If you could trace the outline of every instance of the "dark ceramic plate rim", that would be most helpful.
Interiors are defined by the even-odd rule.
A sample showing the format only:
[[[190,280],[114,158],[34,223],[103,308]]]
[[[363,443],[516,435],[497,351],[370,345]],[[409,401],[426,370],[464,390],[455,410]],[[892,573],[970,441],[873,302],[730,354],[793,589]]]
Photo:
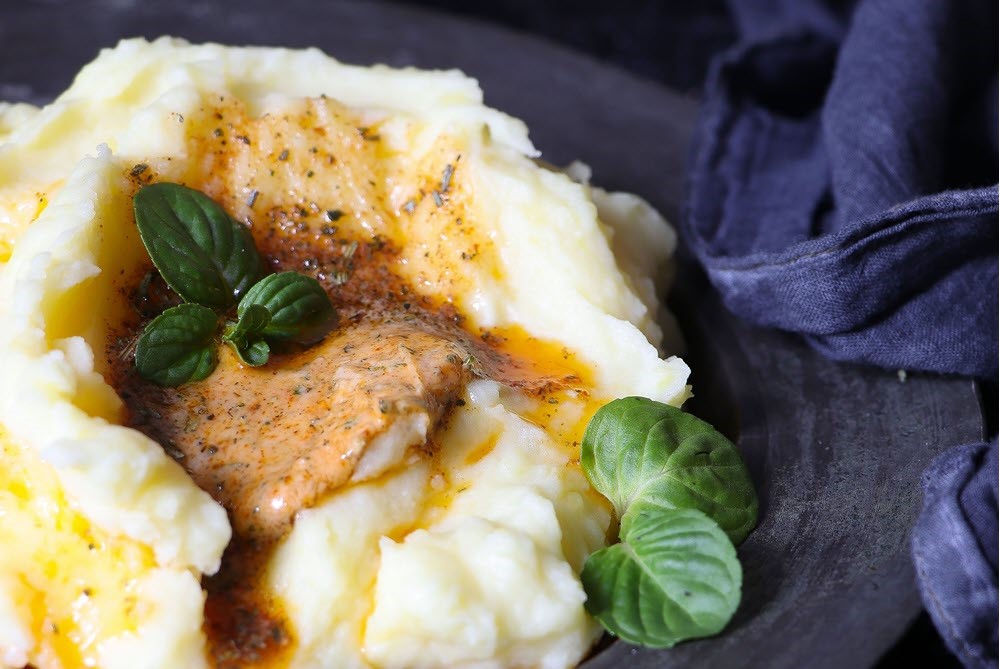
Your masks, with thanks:
[[[952,445],[982,437],[982,421],[972,381],[912,374],[904,383],[894,373],[825,361],[793,336],[755,328],[726,314],[697,268],[682,258],[672,302],[687,336],[696,397],[689,406],[737,438],[762,493],[762,524],[740,548],[745,575],[743,604],[724,635],[657,652],[614,643],[584,664],[587,668],[683,666],[718,667],[858,667],[872,665],[920,610],[907,551],[908,531],[919,507],[919,474],[933,456]],[[681,208],[683,166],[695,113],[694,101],[568,49],[491,25],[388,4],[351,2],[312,6],[307,0],[245,0],[234,9],[194,2],[148,3],[109,0],[94,2],[46,1],[0,7],[0,35],[7,57],[0,66],[0,98],[43,102],[63,89],[77,68],[122,36],[177,34],[193,40],[319,48],[347,62],[461,68],[480,79],[488,103],[526,120],[544,157],[558,164],[580,157],[594,168],[595,183],[640,193],[674,220]]]

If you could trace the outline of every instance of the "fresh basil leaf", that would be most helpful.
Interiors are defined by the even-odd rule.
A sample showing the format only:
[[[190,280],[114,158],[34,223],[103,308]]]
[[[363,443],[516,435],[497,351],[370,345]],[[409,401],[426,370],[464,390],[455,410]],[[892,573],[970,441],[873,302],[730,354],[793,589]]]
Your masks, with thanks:
[[[742,571],[733,544],[717,524],[701,512],[693,509],[664,509],[640,501],[633,504],[622,520],[620,536],[622,542],[595,552],[585,562],[581,578],[587,597],[586,608],[607,630],[628,642],[654,648],[670,647],[683,640],[714,635],[724,628],[738,607],[741,593]]]
[[[284,272],[264,277],[245,294],[238,307],[238,315],[242,319],[245,312],[254,305],[265,306],[271,316],[270,322],[260,331],[266,338],[295,340],[304,343],[312,343],[323,337],[336,318],[336,313],[328,295],[319,282],[312,278],[295,272]]]
[[[582,443],[581,464],[593,486],[612,501],[620,517],[635,500],[641,499],[665,508],[695,508],[705,513],[721,527],[735,544],[740,543],[757,523],[758,500],[748,471],[736,447],[709,424],[672,406],[639,397],[616,399],[600,408],[588,424]]]
[[[256,282],[262,272],[262,263],[248,229],[231,219],[222,207],[204,193],[175,183],[157,183],[142,187],[136,194],[133,201],[136,223],[142,240],[154,264],[168,285],[186,301],[218,309],[230,308]]]
[[[135,356],[137,370],[141,377],[162,386],[175,387],[184,383],[202,380],[212,373],[217,363],[213,341],[218,325],[217,316],[211,309],[197,304],[182,304],[166,310],[147,325],[137,344]]]

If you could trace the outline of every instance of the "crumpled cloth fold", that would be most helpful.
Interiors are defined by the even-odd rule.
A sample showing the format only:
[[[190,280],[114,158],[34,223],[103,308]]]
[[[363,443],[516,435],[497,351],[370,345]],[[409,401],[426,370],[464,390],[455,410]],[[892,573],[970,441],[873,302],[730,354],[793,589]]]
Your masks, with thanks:
[[[689,169],[689,190],[681,225],[688,246],[732,312],[756,324],[797,332],[826,357],[898,369],[998,378],[997,2],[974,0],[732,0],[729,5],[742,34],[739,44],[715,57],[708,76]],[[912,535],[912,553],[923,600],[946,644],[967,667],[997,667],[997,442],[958,446],[937,458],[924,474],[925,506]]]
[[[997,495],[998,461],[997,441],[991,444],[977,443],[956,447],[937,457],[923,474],[924,506],[913,532],[912,552],[923,599],[926,608],[950,650],[968,667],[997,667],[998,657],[997,603],[998,599],[997,565],[998,553],[998,500]],[[982,616],[983,611],[993,611],[993,616]]]
[[[828,357],[896,368],[996,378],[998,366],[997,175],[997,4],[959,0],[868,0],[838,14],[821,2],[770,0],[732,3],[745,40],[715,60],[708,79],[689,177],[689,195],[683,220],[687,241],[732,312],[758,324],[798,332]]]

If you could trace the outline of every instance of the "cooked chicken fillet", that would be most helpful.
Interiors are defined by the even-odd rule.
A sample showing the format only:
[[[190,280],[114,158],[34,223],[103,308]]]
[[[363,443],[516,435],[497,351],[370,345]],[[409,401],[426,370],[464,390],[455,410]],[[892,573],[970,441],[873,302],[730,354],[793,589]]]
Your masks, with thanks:
[[[215,497],[230,511],[236,532],[259,540],[277,538],[289,528],[295,512],[351,479],[371,478],[402,460],[409,446],[422,444],[447,407],[459,396],[469,376],[466,351],[458,344],[424,330],[418,321],[374,322],[365,320],[339,328],[319,345],[261,368],[244,367],[228,347],[220,347],[218,367],[208,380],[153,394],[145,421],[145,429],[183,463],[197,484]]]

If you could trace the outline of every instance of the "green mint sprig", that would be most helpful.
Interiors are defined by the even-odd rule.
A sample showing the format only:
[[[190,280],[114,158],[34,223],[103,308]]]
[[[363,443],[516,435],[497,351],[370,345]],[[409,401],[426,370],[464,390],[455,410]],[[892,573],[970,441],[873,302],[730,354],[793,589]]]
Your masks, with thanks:
[[[138,230],[153,263],[168,285],[187,302],[200,304],[214,309],[230,308],[261,277],[263,265],[248,229],[232,220],[222,207],[202,192],[175,183],[158,183],[145,186],[138,191],[133,202]]]
[[[600,408],[588,424],[582,443],[581,464],[593,487],[612,502],[621,521],[618,543],[593,553],[586,561],[580,577],[587,595],[586,608],[611,633],[629,642],[656,648],[670,647],[683,640],[714,635],[723,629],[738,607],[743,574],[733,545],[742,541],[757,523],[758,501],[748,472],[735,446],[707,423],[676,408],[644,398],[630,397],[613,401]]]
[[[182,384],[206,379],[214,370],[217,363],[213,339],[218,326],[218,317],[210,308],[196,304],[182,304],[165,311],[150,322],[137,344],[135,358],[138,371],[143,378],[163,386],[175,387]]]
[[[337,316],[327,293],[315,279],[293,271],[263,276],[263,264],[248,229],[233,220],[218,203],[199,191],[175,183],[157,183],[142,187],[134,197],[135,220],[142,242],[163,279],[186,303],[164,311],[147,325],[136,346],[136,366],[140,376],[159,385],[172,387],[207,378],[217,366],[215,350],[222,326],[221,341],[231,346],[244,364],[257,367],[268,362],[271,342],[294,341],[307,345],[321,340]],[[237,318],[219,325],[235,305]]]
[[[269,357],[270,349],[268,344],[262,337],[264,328],[268,325],[272,318],[270,312],[265,306],[258,304],[251,304],[239,316],[239,321],[231,321],[226,324],[222,337],[223,342],[230,344],[242,362],[250,366],[260,366],[266,363]]]
[[[326,292],[316,280],[295,272],[283,272],[264,277],[249,290],[240,302],[237,312],[240,320],[247,318],[251,307],[260,307],[266,310],[271,318],[260,327],[260,333],[266,337],[279,340],[293,340],[307,345],[322,339],[331,316],[332,306]]]

